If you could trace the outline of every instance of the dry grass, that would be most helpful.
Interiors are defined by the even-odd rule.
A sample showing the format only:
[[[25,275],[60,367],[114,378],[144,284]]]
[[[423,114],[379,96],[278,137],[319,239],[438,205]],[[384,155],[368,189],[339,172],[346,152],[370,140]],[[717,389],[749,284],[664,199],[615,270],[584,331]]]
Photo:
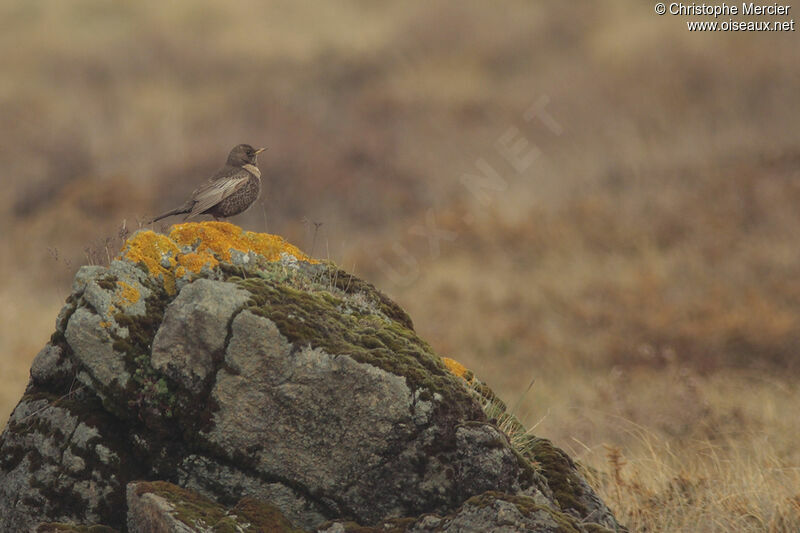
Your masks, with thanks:
[[[589,465],[597,463],[597,478],[594,482],[599,487],[601,495],[616,512],[618,517],[634,531],[719,532],[792,532],[800,526],[800,503],[797,489],[800,479],[799,469],[787,465],[766,446],[759,444],[752,448],[738,440],[727,449],[708,443],[699,443],[676,450],[664,441],[641,435],[642,445],[648,451],[625,456],[617,447],[606,448],[606,463],[588,460]]]
[[[379,4],[357,0],[299,5],[288,1],[189,2],[117,4],[89,0],[67,3],[53,1],[0,4],[0,72],[0,166],[4,170],[0,211],[0,424],[4,421],[25,386],[30,361],[47,340],[75,269],[82,263],[107,261],[124,219],[130,231],[145,217],[173,206],[221,161],[230,145],[245,141],[270,146],[260,165],[268,179],[264,205],[235,220],[250,230],[276,232],[319,256],[330,257],[381,286],[410,311],[420,332],[438,351],[463,361],[512,405],[536,377],[536,383],[519,407],[521,418],[594,469],[599,490],[622,519],[638,531],[799,531],[797,348],[800,344],[800,249],[796,244],[800,225],[799,51],[794,35],[687,34],[680,19],[655,16],[624,1],[534,3],[510,0],[502,8],[480,1]],[[512,127],[542,154],[528,169],[517,173],[498,153],[495,141]],[[460,181],[482,157],[501,173],[507,186],[478,203]],[[523,113],[544,95],[563,132],[558,135]],[[431,217],[456,240],[428,241]],[[411,264],[411,275],[398,282],[397,272]]]
[[[800,425],[794,411],[800,399],[797,392],[772,381],[758,381],[749,376],[721,374],[712,379],[699,379],[684,371],[679,379],[669,379],[671,386],[659,388],[655,380],[650,379],[638,384],[625,380],[632,390],[627,402],[631,411],[643,411],[642,403],[653,405],[651,398],[657,396],[660,400],[659,409],[649,409],[647,421],[639,424],[606,409],[596,410],[596,417],[586,417],[589,424],[602,427],[595,430],[606,434],[607,441],[620,443],[590,448],[575,440],[571,447],[574,454],[593,470],[593,478],[603,497],[633,531],[742,531],[792,532],[800,529],[800,454],[787,436],[799,433]],[[679,398],[685,394],[696,395],[698,404],[686,404]],[[674,431],[678,419],[686,425],[679,432],[688,434],[676,438]],[[643,386],[657,389],[656,393],[644,390]],[[641,419],[641,412],[633,415]]]
[[[800,422],[795,414],[800,392],[770,379],[756,379],[751,373],[723,372],[711,378],[699,377],[686,368],[670,367],[658,372],[639,371],[626,375],[616,372],[606,377],[584,373],[559,379],[548,375],[539,380],[545,383],[528,404],[527,418],[535,426],[534,433],[557,441],[585,466],[588,478],[624,524],[636,532],[794,532],[800,527],[800,457],[792,436],[800,432]],[[573,391],[597,391],[575,395],[567,401],[555,386]]]

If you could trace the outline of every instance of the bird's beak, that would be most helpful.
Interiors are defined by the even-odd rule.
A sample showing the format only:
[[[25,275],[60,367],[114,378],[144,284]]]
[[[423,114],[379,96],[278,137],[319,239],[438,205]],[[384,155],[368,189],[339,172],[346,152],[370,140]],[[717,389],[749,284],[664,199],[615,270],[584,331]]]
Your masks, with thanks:
[[[256,155],[261,153],[262,152],[266,151],[267,149],[265,146],[264,148],[260,148],[255,151],[255,153]]]

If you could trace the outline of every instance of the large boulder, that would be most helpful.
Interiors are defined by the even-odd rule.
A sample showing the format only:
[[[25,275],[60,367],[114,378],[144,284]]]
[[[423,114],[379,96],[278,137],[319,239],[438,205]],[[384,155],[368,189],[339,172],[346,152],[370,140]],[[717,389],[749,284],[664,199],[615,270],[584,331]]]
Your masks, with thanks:
[[[32,364],[31,380],[0,439],[0,531],[26,531],[44,522],[60,522],[45,528],[101,524],[121,531],[128,530],[201,531],[213,523],[181,520],[184,503],[206,502],[221,521],[244,520],[238,530],[260,530],[242,517],[257,508],[290,530],[348,531],[358,526],[379,528],[388,521],[408,531],[484,531],[488,527],[503,531],[620,530],[619,526],[564,452],[526,433],[488,388],[457,363],[439,358],[415,333],[410,319],[400,307],[370,285],[330,264],[313,261],[278,237],[246,232],[226,222],[175,225],[168,236],[140,230],[108,267],[82,267],[51,339]]]

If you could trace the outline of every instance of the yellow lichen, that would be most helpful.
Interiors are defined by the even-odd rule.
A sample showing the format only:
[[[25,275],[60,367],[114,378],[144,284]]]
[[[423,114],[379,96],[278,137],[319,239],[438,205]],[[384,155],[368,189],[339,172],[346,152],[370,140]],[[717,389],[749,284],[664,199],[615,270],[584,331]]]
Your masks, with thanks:
[[[250,246],[253,250],[271,261],[275,261],[279,260],[282,253],[286,253],[293,256],[299,260],[316,263],[319,262],[310,258],[296,247],[288,243],[281,237],[274,235],[260,233],[244,232],[245,237]]]
[[[166,236],[148,230],[138,232],[127,241],[122,253],[123,257],[131,262],[144,264],[152,276],[157,277],[161,276],[165,290],[171,295],[175,293],[175,277],[173,272],[176,262],[175,256],[179,250],[178,246]],[[169,268],[165,267],[161,262],[166,258]]]
[[[205,251],[201,252],[193,252],[185,254],[180,254],[178,257],[179,269],[183,268],[183,272],[188,271],[196,273],[200,272],[204,266],[208,266],[212,268],[216,267],[219,263],[219,262],[210,251]]]
[[[451,358],[443,357],[442,360],[448,370],[453,374],[469,382],[471,382],[473,378],[473,374],[463,365],[457,361]]]
[[[118,303],[124,306],[129,306],[139,301],[141,297],[140,292],[134,287],[122,281],[117,281],[117,285],[120,287],[120,291],[117,293]]]
[[[231,261],[231,249],[246,253],[251,251],[263,256],[268,260],[277,261],[282,253],[287,253],[295,257],[299,260],[317,263],[296,247],[288,243],[280,236],[244,231],[236,225],[224,222],[201,222],[180,224],[173,226],[169,235],[172,240],[180,246],[192,246],[196,248],[197,253],[202,256],[203,252],[208,252],[221,261]]]
[[[140,231],[128,240],[122,253],[123,258],[132,262],[144,264],[152,276],[161,278],[165,289],[170,295],[175,294],[176,279],[182,278],[188,273],[198,273],[206,266],[212,269],[218,266],[221,261],[230,262],[232,249],[245,253],[253,252],[271,261],[278,261],[284,252],[302,261],[318,263],[279,236],[244,231],[237,226],[224,222],[180,223],[172,227],[168,237],[151,231]],[[119,295],[129,304],[138,301],[139,295],[124,291]],[[191,247],[193,251],[182,253],[181,248]]]

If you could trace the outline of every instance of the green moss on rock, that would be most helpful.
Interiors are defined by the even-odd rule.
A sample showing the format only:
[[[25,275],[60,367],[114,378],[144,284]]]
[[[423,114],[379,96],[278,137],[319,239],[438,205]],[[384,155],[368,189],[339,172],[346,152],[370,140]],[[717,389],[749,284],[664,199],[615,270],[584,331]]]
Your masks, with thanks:
[[[248,279],[237,282],[239,286],[253,295],[248,310],[275,323],[278,329],[289,341],[298,346],[309,345],[314,348],[321,348],[333,355],[347,355],[359,362],[371,365],[405,378],[411,390],[419,390],[421,400],[432,400],[434,394],[440,395],[446,404],[456,409],[465,409],[475,404],[466,388],[446,368],[439,357],[434,354],[428,344],[423,341],[406,325],[398,321],[384,318],[376,313],[361,312],[341,313],[338,308],[345,304],[343,299],[326,292],[308,292],[273,283],[263,279]],[[476,408],[467,418],[484,418]]]
[[[35,529],[36,533],[119,533],[117,530],[107,526],[99,525],[92,525],[88,526],[84,525],[77,525],[62,523],[45,523],[40,525]]]
[[[380,526],[364,526],[352,521],[344,521],[346,522],[335,521],[336,524],[342,526],[344,533],[405,533],[416,523],[416,519],[412,518],[405,518],[401,519],[394,519],[382,522]],[[324,530],[330,527],[335,522],[331,521],[321,525],[318,529]]]
[[[259,501],[253,498],[243,498],[233,509],[227,510],[221,505],[198,493],[164,481],[155,481],[151,482],[137,482],[134,494],[138,496],[149,493],[155,494],[169,502],[174,510],[173,517],[191,528],[203,527],[218,533],[257,532],[286,533],[303,533],[302,529],[296,528],[277,507],[268,503]]]
[[[540,465],[541,470],[548,483],[554,497],[562,509],[566,510],[570,509],[575,511],[581,516],[586,516],[588,511],[578,498],[583,495],[583,483],[571,458],[563,451],[556,447],[548,439],[533,438],[529,446],[529,457]]]
[[[140,482],[136,484],[136,495],[140,496],[147,493],[151,493],[163,498],[173,505],[175,512],[174,517],[178,520],[191,527],[196,527],[202,524],[213,526],[226,517],[225,509],[220,505],[210,499],[195,492],[164,481],[155,481],[151,482]]]
[[[525,516],[529,518],[533,517],[537,513],[544,512],[558,524],[560,533],[580,533],[580,527],[576,519],[571,516],[553,509],[549,507],[538,504],[530,497],[513,495],[491,491],[482,494],[469,499],[463,504],[478,507],[491,507],[498,501],[502,501],[511,503]]]
[[[465,512],[470,513],[469,508],[477,509],[492,508],[499,502],[505,502],[514,505],[522,516],[526,518],[532,524],[546,516],[550,523],[555,523],[559,533],[613,533],[612,531],[597,524],[585,523],[570,515],[547,506],[536,503],[533,498],[494,491],[488,491],[471,498],[464,502],[460,509],[445,517],[431,516],[440,521],[438,528],[446,527],[446,523],[458,519],[460,513]],[[331,521],[321,525],[320,529],[325,530],[335,523],[341,526],[346,533],[405,533],[416,529],[425,516],[414,518],[405,518],[388,520],[374,526],[363,526],[353,521]]]
[[[107,291],[114,291],[116,288],[116,284],[119,279],[115,276],[110,274],[96,280],[97,285],[101,288]]]
[[[277,507],[271,504],[254,499],[255,498],[245,497],[231,511],[231,513],[251,524],[251,527],[258,531],[269,531],[277,533],[303,533],[303,530],[294,526],[283,514]]]
[[[397,304],[382,293],[371,284],[360,279],[342,270],[331,263],[327,265],[327,275],[331,282],[332,286],[348,294],[366,293],[374,295],[381,311],[389,318],[396,321],[406,328],[413,331],[413,322],[407,313]]]
[[[141,316],[134,316],[121,312],[115,313],[114,318],[118,325],[127,329],[128,333],[127,337],[112,335],[114,339],[113,347],[115,351],[124,354],[126,367],[132,377],[117,406],[121,418],[135,416],[151,425],[160,425],[166,419],[172,418],[178,402],[178,397],[176,393],[177,386],[161,373],[154,369],[150,361],[153,339],[163,319],[166,308],[172,299],[163,288],[153,282],[148,287],[152,293],[145,301],[145,313]]]

